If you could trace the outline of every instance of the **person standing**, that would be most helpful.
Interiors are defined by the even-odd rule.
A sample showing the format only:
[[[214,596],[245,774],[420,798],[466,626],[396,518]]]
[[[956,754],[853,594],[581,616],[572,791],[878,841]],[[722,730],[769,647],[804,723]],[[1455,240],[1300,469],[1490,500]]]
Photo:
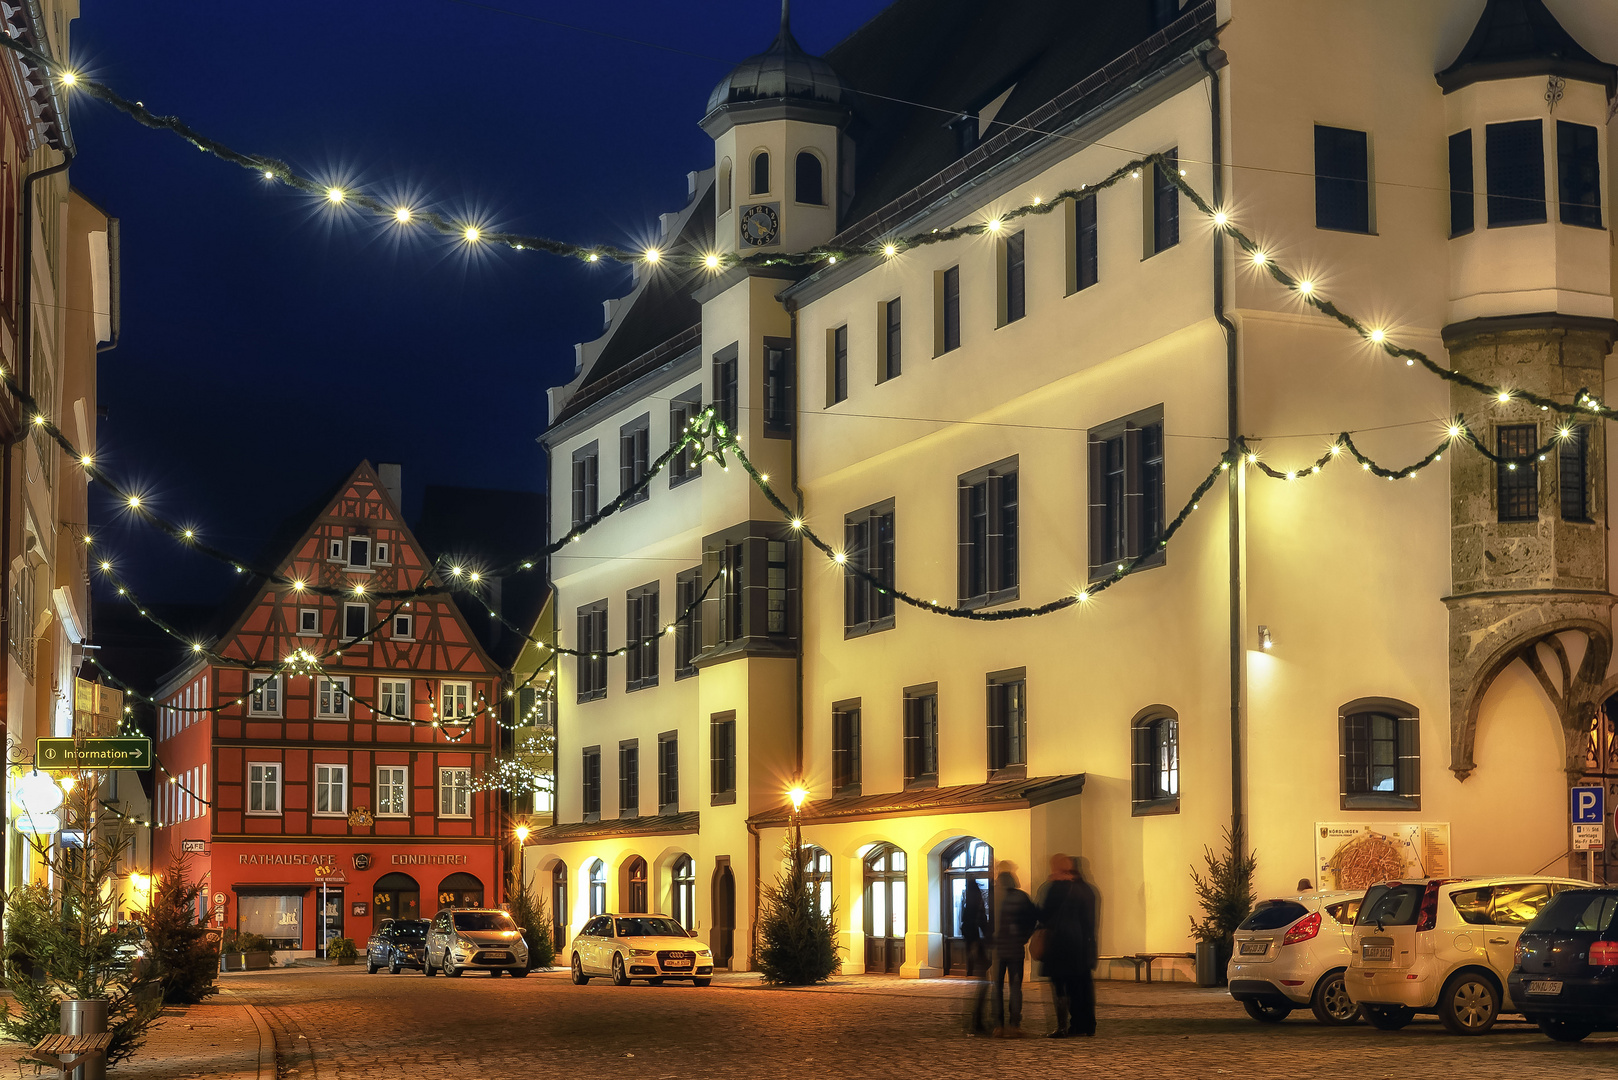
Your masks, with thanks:
[[[993,959],[989,981],[993,988],[992,1009],[996,1036],[1008,1038],[1022,1038],[1021,1022],[1025,948],[1038,919],[1038,910],[1027,893],[1021,890],[1015,872],[1003,867],[996,876],[996,894],[993,917],[992,953]],[[980,987],[979,999],[982,1003],[988,984]]]
[[[1069,1034],[1092,1038],[1096,1033],[1095,989],[1093,973],[1099,961],[1098,895],[1086,872],[1086,860],[1081,856],[1070,861],[1071,882],[1069,888],[1068,908],[1077,934],[1076,961],[1069,973],[1070,1014]]]
[[[960,935],[964,942],[967,976],[976,982],[976,987],[968,997],[970,1010],[967,1026],[970,1034],[981,1035],[988,1033],[983,1016],[983,991],[988,965],[986,941],[989,931],[988,906],[984,891],[975,878],[969,878],[965,884],[960,919]]]

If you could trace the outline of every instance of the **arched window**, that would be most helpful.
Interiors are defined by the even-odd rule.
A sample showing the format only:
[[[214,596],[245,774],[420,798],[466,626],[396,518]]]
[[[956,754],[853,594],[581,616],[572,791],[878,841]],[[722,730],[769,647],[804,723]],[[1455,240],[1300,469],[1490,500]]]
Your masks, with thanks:
[[[482,907],[484,902],[484,890],[481,881],[473,875],[461,872],[449,875],[441,881],[439,888],[439,907],[474,908]]]
[[[1344,705],[1340,711],[1340,785],[1342,809],[1377,809],[1420,810],[1420,738],[1418,710],[1399,700],[1379,698],[1362,698]]]
[[[892,844],[878,844],[868,852],[864,861],[864,925],[866,937],[866,967],[868,972],[898,973],[904,962],[907,894],[907,861],[905,852]]]
[[[766,151],[760,151],[754,156],[752,164],[752,180],[751,193],[755,195],[764,195],[770,192],[770,154]]]
[[[718,203],[717,204],[718,213],[722,214],[731,210],[733,202],[732,163],[730,158],[726,157],[720,163],[716,182]]]
[[[603,860],[597,859],[590,864],[588,872],[589,904],[589,915],[593,917],[605,913],[606,909],[606,868]]]
[[[565,945],[568,905],[567,870],[565,863],[559,862],[552,869],[551,912],[554,946],[556,950],[561,951]]]
[[[956,841],[943,851],[941,858],[942,877],[940,895],[942,899],[946,974],[974,974],[973,938],[982,941],[988,937],[983,928],[992,927],[991,870],[993,859],[992,848],[983,841],[969,837]],[[975,886],[984,921],[977,935],[969,935],[963,925],[963,916],[968,909],[968,898]]]
[[[824,193],[823,171],[820,159],[812,152],[804,151],[797,155],[795,166],[795,198],[798,203],[817,205],[825,205]]]
[[[688,930],[695,928],[694,902],[695,882],[694,860],[688,855],[680,855],[673,864],[671,905],[673,918]]]
[[[811,897],[822,913],[830,911],[833,899],[832,882],[832,866],[831,857],[827,851],[817,845],[806,845],[804,849],[805,871],[806,881]]]
[[[1137,715],[1132,724],[1132,814],[1139,815],[1179,812],[1179,750],[1177,713],[1164,706],[1154,706]]]
[[[647,864],[644,858],[635,855],[624,864],[620,911],[635,913],[645,913],[649,911],[648,902],[648,885]]]
[[[373,909],[376,919],[418,919],[422,917],[420,910],[420,886],[412,876],[397,872],[384,875],[374,884]]]

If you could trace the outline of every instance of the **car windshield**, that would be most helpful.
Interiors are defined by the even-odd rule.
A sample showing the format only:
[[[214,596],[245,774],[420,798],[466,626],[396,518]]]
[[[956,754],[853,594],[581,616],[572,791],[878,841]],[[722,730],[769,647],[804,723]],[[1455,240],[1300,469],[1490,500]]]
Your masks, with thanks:
[[[1389,886],[1374,886],[1368,891],[1357,917],[1357,925],[1386,926],[1414,925],[1417,921],[1425,887],[1419,884],[1400,884]]]
[[[1287,926],[1308,914],[1308,909],[1298,902],[1279,900],[1260,902],[1251,915],[1241,923],[1238,929],[1244,931],[1260,931],[1277,929]]]
[[[1525,933],[1549,933],[1592,932],[1605,934],[1614,924],[1618,909],[1618,893],[1610,891],[1575,890],[1561,893],[1534,918],[1525,929]]]
[[[636,917],[616,919],[616,936],[621,938],[662,936],[669,937],[683,937],[688,936],[682,927],[672,919],[659,917]]]
[[[496,931],[515,931],[516,927],[510,916],[502,912],[456,912],[453,917],[455,929],[459,931],[483,932]]]
[[[392,935],[396,939],[408,941],[421,941],[425,939],[429,923],[425,920],[408,920],[395,922],[389,929]]]

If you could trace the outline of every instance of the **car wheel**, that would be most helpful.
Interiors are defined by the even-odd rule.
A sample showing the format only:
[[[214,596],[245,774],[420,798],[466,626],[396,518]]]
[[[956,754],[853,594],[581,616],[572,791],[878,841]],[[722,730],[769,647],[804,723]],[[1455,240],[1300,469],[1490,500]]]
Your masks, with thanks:
[[[571,980],[574,985],[585,985],[590,981],[590,977],[584,974],[581,960],[579,954],[573,953],[571,959]]]
[[[528,970],[525,968],[512,968],[507,971],[514,978],[525,978],[528,974]]]
[[[370,954],[368,952],[366,966],[367,974],[374,975],[379,969],[379,965],[375,963]]]
[[[423,958],[423,963],[422,968],[424,976],[431,977],[437,973],[431,962],[430,954],[425,954]]]
[[[1343,971],[1333,971],[1322,977],[1317,983],[1311,1002],[1311,1010],[1319,1023],[1332,1026],[1350,1025],[1358,1022],[1361,1013],[1360,1006],[1349,997]]]
[[[624,966],[622,955],[614,955],[612,970],[613,985],[622,986],[630,985],[631,980],[628,976]]]
[[[1362,1007],[1364,1014],[1373,1027],[1385,1031],[1396,1031],[1406,1026],[1414,1019],[1414,1011],[1408,1007],[1395,1005],[1389,1006],[1377,1006],[1367,1005]]]
[[[1292,1010],[1287,1006],[1265,1001],[1251,1000],[1244,1000],[1243,1005],[1249,1016],[1256,1020],[1267,1023],[1278,1023],[1286,1019]]]
[[[698,987],[706,987],[710,985],[712,980],[711,978],[696,978],[692,980],[694,985]]]
[[[460,977],[462,973],[461,969],[456,967],[450,954],[446,952],[442,968],[443,972],[447,977],[454,978]]]
[[[1580,1021],[1543,1018],[1537,1021],[1538,1026],[1543,1033],[1556,1041],[1565,1042],[1580,1042],[1594,1031],[1594,1026]]]
[[[1488,977],[1477,971],[1463,971],[1450,979],[1441,992],[1438,1001],[1438,1014],[1443,1025],[1451,1034],[1466,1035],[1480,1035],[1490,1030],[1499,1015],[1500,995]]]
[[[401,973],[402,969],[401,963],[397,954],[394,954],[390,959],[388,966],[390,974],[397,975]]]

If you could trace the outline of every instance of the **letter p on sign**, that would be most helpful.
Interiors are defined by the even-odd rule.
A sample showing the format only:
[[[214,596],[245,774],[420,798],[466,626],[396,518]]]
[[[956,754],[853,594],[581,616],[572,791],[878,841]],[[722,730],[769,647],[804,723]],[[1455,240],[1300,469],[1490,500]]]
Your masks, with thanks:
[[[1604,822],[1604,791],[1602,787],[1591,786],[1572,788],[1572,823],[1577,824]]]

